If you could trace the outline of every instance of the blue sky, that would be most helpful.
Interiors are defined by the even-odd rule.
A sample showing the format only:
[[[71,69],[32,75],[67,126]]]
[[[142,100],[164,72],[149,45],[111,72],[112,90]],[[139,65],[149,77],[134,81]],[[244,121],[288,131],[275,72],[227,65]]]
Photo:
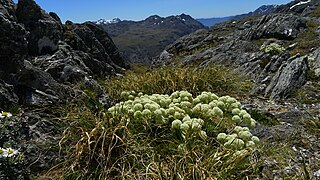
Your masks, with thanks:
[[[262,5],[269,4],[284,4],[289,2],[292,0],[35,0],[44,10],[48,12],[52,11],[58,14],[63,22],[70,20],[74,22],[80,22],[97,20],[102,18],[105,19],[112,19],[117,17],[123,20],[141,20],[147,18],[148,16],[157,14],[164,17],[172,15],[177,15],[183,13],[188,14],[195,18],[221,17],[240,14],[252,11]]]

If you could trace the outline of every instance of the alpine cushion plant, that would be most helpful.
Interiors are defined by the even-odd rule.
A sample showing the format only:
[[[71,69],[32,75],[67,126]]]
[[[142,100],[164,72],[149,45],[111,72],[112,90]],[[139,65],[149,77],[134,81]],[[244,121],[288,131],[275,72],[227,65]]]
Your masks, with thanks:
[[[95,117],[92,121],[94,129],[81,128],[81,137],[75,145],[75,150],[70,154],[73,160],[71,164],[67,164],[67,173],[70,178],[79,173],[81,177],[111,179],[123,178],[128,179],[158,179],[162,177],[166,179],[174,179],[174,175],[178,175],[183,179],[205,179],[209,177],[222,177],[227,179],[236,174],[236,179],[251,174],[255,169],[248,157],[259,148],[258,138],[254,137],[249,130],[255,127],[256,122],[245,110],[241,108],[241,104],[235,98],[228,96],[218,96],[211,92],[203,92],[195,97],[187,91],[176,91],[170,94],[156,94],[148,95],[131,91],[121,92],[123,100],[108,109],[107,112],[103,111],[97,115],[88,117]],[[84,118],[84,122],[91,121]],[[244,173],[238,173],[240,169]]]
[[[272,43],[268,45],[263,44],[260,48],[260,50],[266,53],[268,53],[272,55],[277,55],[283,53],[285,50],[285,48],[276,43]]]
[[[193,98],[192,94],[186,91],[178,91],[174,92],[170,95],[159,95],[161,94],[146,95],[132,91],[127,91],[121,93],[123,99],[127,100],[119,103],[108,109],[108,112],[114,116],[128,117],[126,120],[128,125],[133,124],[137,124],[141,126],[140,130],[148,130],[147,126],[154,126],[153,129],[171,129],[172,134],[174,134],[177,141],[177,147],[187,143],[195,138],[199,140],[206,141],[208,132],[211,136],[213,134],[209,128],[221,124],[228,124],[229,129],[235,129],[228,135],[222,132],[215,138],[227,148],[235,150],[241,150],[245,148],[254,148],[258,143],[259,139],[251,134],[249,130],[255,127],[256,121],[245,110],[241,109],[241,104],[235,98],[228,96],[219,97],[215,94],[210,92],[203,92],[195,98]]]

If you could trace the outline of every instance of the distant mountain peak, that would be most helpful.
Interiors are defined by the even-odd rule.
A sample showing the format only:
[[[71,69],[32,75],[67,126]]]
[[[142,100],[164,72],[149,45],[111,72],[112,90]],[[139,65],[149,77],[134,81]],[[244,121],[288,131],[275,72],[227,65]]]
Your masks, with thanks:
[[[158,15],[154,15],[150,16],[143,21],[146,23],[152,25],[156,25],[167,24],[165,25],[166,27],[168,23],[172,24],[173,23],[181,23],[179,22],[185,23],[192,22],[195,20],[189,15],[187,15],[183,13],[179,15],[174,15],[166,17],[162,17]]]
[[[201,29],[207,28],[187,14],[173,15],[166,17],[162,17],[158,15],[152,15],[148,17],[143,20],[137,21],[129,21],[123,20],[119,23],[103,25],[102,26],[108,33],[112,37],[114,42],[118,45],[120,51],[124,57],[132,62],[150,64],[153,58],[158,56],[163,50],[168,45],[172,43],[179,38],[183,36],[191,33]]]
[[[114,24],[122,21],[120,20],[122,19],[117,18],[113,18],[115,19],[109,20],[101,19],[97,21],[93,22],[98,25],[103,25]]]
[[[254,14],[268,14],[273,12],[275,8],[276,8],[280,5],[273,4],[275,5],[263,5],[259,7],[259,8],[254,11]]]

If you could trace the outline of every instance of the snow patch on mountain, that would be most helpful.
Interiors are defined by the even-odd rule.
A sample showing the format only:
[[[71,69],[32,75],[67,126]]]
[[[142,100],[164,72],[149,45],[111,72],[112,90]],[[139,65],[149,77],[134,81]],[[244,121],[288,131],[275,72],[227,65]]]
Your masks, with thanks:
[[[95,22],[96,24],[100,25],[104,25],[113,24],[117,23],[121,21],[119,18],[115,18],[111,20],[109,20],[101,19]]]
[[[309,3],[312,1],[310,0],[306,1],[301,1],[298,3],[290,7],[290,10],[298,6]]]

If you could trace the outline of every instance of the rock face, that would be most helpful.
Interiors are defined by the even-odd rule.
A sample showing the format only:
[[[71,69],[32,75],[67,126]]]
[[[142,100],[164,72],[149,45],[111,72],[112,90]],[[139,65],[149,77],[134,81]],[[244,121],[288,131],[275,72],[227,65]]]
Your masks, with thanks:
[[[109,75],[115,74],[113,67],[107,63],[102,62],[94,58],[88,54],[78,50],[74,51],[69,45],[61,41],[59,45],[59,50],[52,55],[39,56],[33,59],[33,63],[38,67],[47,72],[57,81],[61,83],[65,83],[68,82],[73,83],[78,82],[82,80],[86,77],[103,77]]]
[[[15,11],[15,7],[14,3],[10,0],[1,0],[0,8],[0,12],[7,18],[10,20],[14,20],[15,22],[16,18]]]
[[[55,52],[58,48],[57,44],[62,38],[63,33],[63,29],[60,22],[59,22],[48,14],[43,11],[35,2],[34,0],[20,0],[18,3],[16,12],[17,16],[18,22],[24,24],[26,30],[30,32],[28,36],[28,46],[29,54],[36,56],[36,55],[51,54]]]
[[[54,80],[50,74],[34,66],[28,61],[24,61],[23,67],[21,71],[17,75],[19,93],[23,98],[24,102],[23,103],[40,105],[41,104],[49,104],[56,103],[63,100],[63,99],[67,99],[69,95],[76,92],[76,90],[62,84],[60,84]]]
[[[117,72],[122,72],[127,63],[123,59],[120,55],[118,50],[109,36],[102,28],[92,23],[75,24],[68,22],[63,26],[58,15],[52,12],[48,14],[38,6],[34,0],[19,0],[17,6],[10,0],[2,0],[0,4],[0,60],[1,64],[0,69],[0,77],[5,83],[10,84],[17,95],[20,103],[35,104],[48,104],[62,102],[68,98],[68,95],[77,94],[79,90],[71,88],[69,85],[73,83],[86,82],[87,80],[94,81],[94,78],[102,77],[113,75]],[[96,83],[91,83],[97,85],[96,87],[103,95],[103,89]],[[10,97],[2,90],[4,98]],[[7,102],[17,103],[16,99],[14,100]],[[3,86],[4,89],[10,86]]]
[[[278,71],[274,76],[266,90],[266,93],[270,93],[270,97],[273,99],[281,98],[285,98],[287,97],[293,92],[301,87],[306,83],[307,79],[308,65],[307,58],[305,55],[304,57],[300,57],[292,60],[288,65],[284,64],[280,67]]]
[[[311,69],[314,73],[315,76],[317,76],[315,77],[319,79],[320,77],[320,48],[319,48],[315,50],[309,58],[310,67],[312,67],[312,69]]]
[[[23,58],[27,56],[27,45],[28,43],[26,39],[27,35],[27,31],[24,28],[22,24],[15,22],[16,17],[14,11],[14,6],[13,1],[9,0],[7,1],[1,1],[0,8],[0,64],[1,62],[0,71],[0,79],[7,80],[9,75],[9,74],[17,72],[19,66],[22,62]]]
[[[261,18],[260,19],[258,23],[253,25],[248,31],[247,39],[251,40],[265,38],[276,38],[282,40],[288,40],[297,38],[297,36],[301,30],[302,29],[306,28],[306,22],[305,20],[298,17],[298,16],[286,14],[269,14],[271,15],[266,15]]]
[[[205,67],[212,63],[232,66],[248,75],[256,83],[252,93],[269,97],[272,99],[280,99],[289,97],[294,92],[304,85],[307,81],[307,75],[310,69],[317,69],[315,63],[308,65],[306,55],[302,58],[298,53],[296,56],[290,55],[295,53],[295,46],[290,46],[290,42],[298,42],[297,38],[304,39],[299,35],[307,31],[313,31],[307,26],[309,19],[301,16],[289,14],[271,14],[255,17],[251,17],[238,21],[231,21],[215,25],[209,31],[201,30],[181,38],[166,48],[161,54],[154,64],[159,65],[177,63],[176,59],[180,59],[179,63],[186,64],[198,63],[200,67]],[[262,45],[271,47],[274,44],[278,44],[278,49],[273,52],[262,50]],[[314,54],[315,59],[318,59],[316,52]]]
[[[82,51],[90,54],[96,59],[103,63],[107,63],[111,65],[116,69],[119,70],[119,67],[125,67],[126,65],[124,61],[120,55],[118,50],[114,44],[112,40],[108,35],[106,31],[105,31],[100,27],[91,22],[87,22],[83,24],[73,24],[71,21],[66,22],[66,27],[65,38],[66,42],[70,44],[73,49]]]

